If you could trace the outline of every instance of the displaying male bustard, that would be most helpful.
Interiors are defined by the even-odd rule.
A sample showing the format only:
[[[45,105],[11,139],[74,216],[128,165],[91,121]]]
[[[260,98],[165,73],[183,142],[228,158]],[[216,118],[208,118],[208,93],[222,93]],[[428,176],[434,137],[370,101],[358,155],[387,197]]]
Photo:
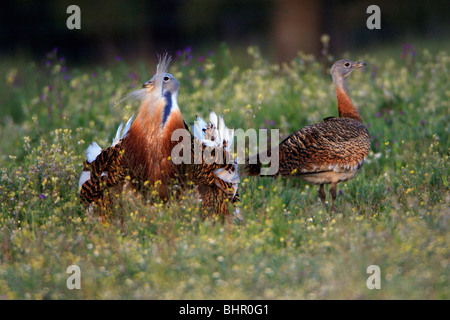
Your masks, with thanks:
[[[94,141],[88,148],[86,154],[87,158],[79,182],[80,200],[89,208],[99,207],[102,214],[107,212],[114,198],[113,194],[122,191],[127,177],[131,186],[146,196],[150,187],[155,187],[160,198],[164,201],[168,201],[175,184],[179,190],[185,187],[191,179],[198,188],[204,199],[202,206],[203,216],[207,210],[212,213],[228,213],[223,203],[237,199],[235,190],[231,198],[228,188],[224,188],[219,181],[223,181],[226,186],[230,184],[237,189],[236,175],[229,176],[223,173],[235,168],[227,164],[207,163],[193,164],[193,162],[176,164],[171,160],[171,154],[173,149],[181,139],[172,141],[172,135],[175,130],[186,130],[192,145],[196,141],[200,141],[203,149],[207,147],[202,136],[195,137],[191,135],[178,107],[177,98],[180,84],[167,70],[170,60],[166,55],[159,62],[155,76],[144,84],[142,89],[135,91],[130,95],[140,99],[141,105],[135,119],[130,119],[125,126],[121,125],[118,130],[111,146],[103,149]],[[215,145],[220,152],[225,152],[226,145]],[[232,182],[227,181],[233,177]],[[214,201],[210,200],[213,196]]]
[[[324,189],[324,184],[331,184],[329,191],[332,202],[332,212],[336,211],[335,203],[336,195],[336,187],[338,183],[352,179],[358,172],[362,166],[369,152],[371,140],[367,129],[362,122],[359,112],[350,98],[346,80],[352,71],[367,64],[363,62],[355,62],[348,60],[339,60],[333,64],[331,71],[337,98],[337,105],[339,117],[327,117],[321,122],[307,126],[290,135],[271,151],[279,154],[279,172],[274,176],[297,176],[312,184],[319,185],[318,195],[324,205],[326,201],[326,195]],[[246,160],[245,171],[250,175],[260,175],[262,165],[259,159],[259,154]]]

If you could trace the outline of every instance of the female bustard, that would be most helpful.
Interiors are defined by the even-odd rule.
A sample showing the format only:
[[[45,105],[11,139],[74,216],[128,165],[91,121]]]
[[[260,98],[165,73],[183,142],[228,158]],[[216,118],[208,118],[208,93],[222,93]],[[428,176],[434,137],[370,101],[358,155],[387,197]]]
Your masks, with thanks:
[[[339,60],[332,65],[331,72],[335,87],[337,98],[337,105],[339,117],[327,117],[321,122],[307,126],[292,134],[271,151],[279,153],[279,170],[275,176],[297,176],[310,183],[319,185],[318,194],[323,204],[325,204],[326,196],[324,189],[324,184],[331,184],[329,191],[332,201],[332,212],[337,211],[334,203],[336,196],[336,187],[339,182],[347,181],[355,176],[362,166],[370,150],[370,138],[368,130],[363,124],[358,110],[354,105],[349,95],[346,79],[353,70],[365,66],[365,62],[355,62],[348,60]],[[246,160],[246,170],[249,175],[261,175],[261,165],[258,155]]]

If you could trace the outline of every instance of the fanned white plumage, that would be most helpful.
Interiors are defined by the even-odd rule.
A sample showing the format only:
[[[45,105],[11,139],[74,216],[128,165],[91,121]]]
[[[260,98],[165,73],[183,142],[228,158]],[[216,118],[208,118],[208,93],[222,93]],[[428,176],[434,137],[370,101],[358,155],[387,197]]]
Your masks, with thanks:
[[[228,130],[227,143],[228,141],[227,146],[225,149],[228,151],[229,151],[230,147],[233,143],[234,137],[234,129],[228,129],[227,132]]]
[[[193,128],[194,134],[194,136],[198,139],[202,141],[205,140],[205,134],[204,130],[206,130],[207,124],[201,117],[197,116],[196,118],[197,120],[194,124]]]
[[[227,127],[225,125],[224,120],[222,116],[220,116],[219,119],[219,123],[217,127],[218,129],[218,139],[221,145],[223,144],[223,141],[225,137],[225,132],[228,131]]]
[[[202,139],[202,135],[200,127],[198,124],[197,120],[191,127],[192,127],[192,132],[193,130],[194,137],[200,140]]]
[[[210,111],[209,120],[210,122],[208,123],[204,120],[201,117],[197,116],[197,120],[192,127],[194,137],[202,141],[206,146],[211,147],[223,147],[224,140],[227,144],[225,150],[229,152],[229,147],[233,141],[234,137],[234,129],[228,129],[225,124],[223,117],[221,116],[218,117],[214,111]],[[209,128],[209,134],[207,137],[205,133]]]
[[[215,175],[221,179],[226,182],[233,183],[239,183],[240,181],[240,179],[238,171],[238,164],[234,162],[233,166],[235,170],[234,171],[230,171],[222,168],[216,169],[214,172]]]
[[[90,172],[88,171],[82,171],[79,181],[78,188],[78,190],[81,190],[82,185],[87,181],[90,179]]]
[[[134,116],[131,116],[124,128],[123,122],[120,124],[117,130],[111,146],[115,146],[121,139],[125,138],[125,137],[129,130],[131,126],[132,120]]]
[[[217,126],[218,118],[215,112],[214,111],[210,111],[210,117],[209,115],[210,121],[210,123],[214,125],[217,129]]]
[[[92,163],[102,151],[102,149],[95,141],[87,148],[86,155],[88,163]]]
[[[117,130],[111,146],[115,146],[119,141],[125,137],[129,130],[134,116],[131,116],[124,128],[123,121],[119,126]],[[88,163],[95,161],[98,156],[102,151],[102,149],[95,141],[87,148],[86,155]],[[79,181],[79,191],[82,186],[86,181],[90,180],[90,171],[82,171]],[[108,176],[107,172],[102,172],[102,176]]]
[[[193,133],[194,133],[194,137],[201,141],[206,147],[217,147],[217,146],[216,142],[206,137],[205,132],[208,126],[209,126],[201,117],[197,116],[197,120],[192,127]]]
[[[128,120],[126,124],[121,138],[124,138],[128,132],[131,126],[134,115],[132,116],[131,116],[129,120]]]
[[[113,145],[116,141],[120,140],[122,130],[123,126],[123,121],[119,126],[116,132],[116,134],[113,140]]]
[[[197,116],[197,120],[192,127],[195,137],[201,141],[205,146],[210,147],[221,148],[226,143],[225,150],[228,152],[234,138],[234,129],[228,129],[225,124],[223,117],[217,115],[214,111],[210,111],[209,118],[209,123],[202,119],[201,117]],[[218,168],[213,172],[216,177],[228,183],[231,183],[234,191],[233,198],[236,194],[240,179],[238,171],[237,159],[232,163],[233,169]],[[222,188],[220,184],[216,181],[216,185],[220,188]],[[206,134],[208,131],[208,137]]]

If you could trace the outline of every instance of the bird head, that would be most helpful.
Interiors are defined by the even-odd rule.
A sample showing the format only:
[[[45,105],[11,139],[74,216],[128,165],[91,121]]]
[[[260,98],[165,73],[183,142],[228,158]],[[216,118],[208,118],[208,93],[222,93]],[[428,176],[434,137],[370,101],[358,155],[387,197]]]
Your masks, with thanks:
[[[143,86],[144,95],[143,106],[152,113],[155,112],[162,112],[162,118],[161,120],[162,128],[164,128],[168,121],[173,111],[179,110],[177,102],[177,96],[180,85],[173,75],[166,73],[171,59],[167,54],[162,57],[160,57],[156,74],[149,80],[144,83]]]
[[[332,67],[330,71],[333,77],[337,76],[345,79],[352,71],[359,68],[368,65],[364,62],[355,62],[350,60],[344,59],[335,62]]]
[[[123,98],[122,101],[128,98],[134,98],[139,100],[151,110],[152,110],[163,101],[167,104],[176,105],[177,96],[180,85],[173,75],[166,73],[171,59],[167,54],[159,58],[156,74],[149,80],[144,83],[141,89],[135,90]]]
[[[165,96],[168,92],[172,95],[177,95],[180,85],[178,81],[176,80],[174,76],[168,73],[162,73],[162,75],[157,74],[154,76],[149,80],[144,83],[142,87],[146,89],[147,92],[151,92],[154,90],[159,90],[157,89],[156,89],[156,85],[158,78],[162,78],[162,82],[160,86],[161,94],[163,96]]]

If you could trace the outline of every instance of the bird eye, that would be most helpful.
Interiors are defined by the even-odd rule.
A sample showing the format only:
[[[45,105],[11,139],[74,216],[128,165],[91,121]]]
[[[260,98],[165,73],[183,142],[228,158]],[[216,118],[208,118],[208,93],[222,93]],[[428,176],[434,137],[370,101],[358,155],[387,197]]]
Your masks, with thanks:
[[[166,76],[163,78],[165,82],[169,81],[170,78],[167,76]]]
[[[350,63],[348,62],[347,62],[343,65],[346,67],[350,67]]]

